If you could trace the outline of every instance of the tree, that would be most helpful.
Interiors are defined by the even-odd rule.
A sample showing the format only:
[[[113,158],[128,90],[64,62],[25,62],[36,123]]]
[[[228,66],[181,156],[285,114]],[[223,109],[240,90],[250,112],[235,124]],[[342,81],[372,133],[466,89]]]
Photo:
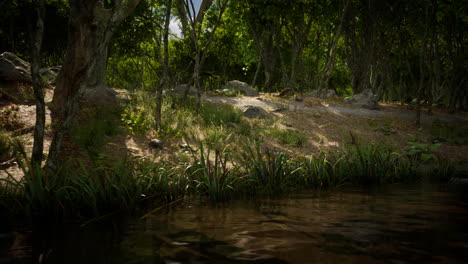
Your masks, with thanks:
[[[163,40],[163,45],[164,53],[160,58],[160,64],[161,62],[163,72],[160,84],[157,90],[156,107],[155,119],[157,128],[159,128],[161,122],[162,116],[161,110],[162,108],[162,92],[164,87],[168,89],[170,84],[169,69],[169,28],[171,16],[172,0],[166,0],[166,7],[164,27]]]
[[[212,6],[213,0],[202,0],[198,13],[196,12],[193,0],[177,0],[177,7],[183,28],[183,34],[189,36],[194,46],[195,52],[193,73],[191,83],[197,91],[197,108],[200,108],[201,101],[200,84],[200,74],[206,58],[205,54],[211,43],[218,27],[220,25],[222,17],[228,5],[229,0],[215,0],[214,5],[217,11],[216,19],[209,30],[205,31],[206,37],[206,41],[202,43],[202,37],[203,33],[202,28],[206,13]],[[185,98],[188,93],[188,88],[185,94]]]
[[[62,68],[57,79],[57,83],[51,108],[54,125],[54,134],[49,152],[49,156],[46,164],[48,169],[52,171],[56,171],[60,164],[59,156],[61,152],[63,140],[70,127],[79,106],[79,100],[86,86],[90,85],[95,87],[105,82],[105,70],[108,46],[112,36],[118,26],[133,10],[141,0],[119,0],[113,1],[111,5],[106,1],[102,0],[69,0],[70,10],[70,16],[67,53]]]
[[[32,37],[32,56],[31,73],[32,81],[36,103],[36,119],[34,133],[34,137],[33,150],[31,160],[32,167],[40,167],[43,156],[43,150],[44,130],[46,113],[45,112],[45,107],[43,85],[41,81],[40,73],[39,71],[41,67],[41,55],[40,57],[44,28],[45,6],[45,0],[35,0],[37,17],[37,21],[35,29],[31,33]]]

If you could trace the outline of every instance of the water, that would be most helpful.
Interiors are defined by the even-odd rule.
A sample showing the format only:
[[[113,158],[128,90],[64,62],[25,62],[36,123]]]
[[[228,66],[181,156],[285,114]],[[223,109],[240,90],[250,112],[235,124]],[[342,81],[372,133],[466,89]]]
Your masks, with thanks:
[[[6,241],[15,241],[12,236],[0,235],[0,263],[30,263],[32,256],[48,256],[48,263],[110,263],[114,264],[139,263],[319,263],[468,263],[468,188],[460,186],[420,184],[411,186],[395,185],[372,190],[344,189],[318,193],[314,192],[298,194],[287,199],[233,202],[226,206],[213,207],[208,205],[188,204],[167,210],[144,220],[134,220],[112,226],[108,224],[83,230],[78,228],[53,236],[46,232],[34,232],[42,235],[35,241],[47,246],[38,247],[28,234],[17,233],[15,246],[6,245]],[[43,243],[49,237],[54,237],[51,243]],[[123,230],[123,232],[110,232],[110,230]]]

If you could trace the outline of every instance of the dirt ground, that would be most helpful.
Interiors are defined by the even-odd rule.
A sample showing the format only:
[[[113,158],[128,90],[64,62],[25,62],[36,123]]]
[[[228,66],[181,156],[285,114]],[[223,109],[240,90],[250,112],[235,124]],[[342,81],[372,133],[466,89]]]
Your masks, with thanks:
[[[398,151],[404,151],[410,141],[415,141],[426,144],[434,144],[430,131],[433,122],[437,120],[451,124],[468,130],[468,113],[447,114],[443,109],[434,109],[433,116],[423,112],[421,118],[422,124],[419,128],[414,125],[415,111],[393,103],[380,103],[380,110],[371,110],[345,103],[340,98],[320,99],[306,96],[301,103],[292,98],[280,98],[266,93],[257,97],[230,97],[208,96],[202,99],[207,102],[231,104],[241,109],[251,105],[261,107],[271,113],[278,124],[283,127],[297,130],[307,136],[308,142],[302,147],[298,148],[280,145],[272,139],[267,139],[273,147],[293,153],[314,154],[324,151],[342,151],[346,144],[351,143],[351,132],[360,143],[379,143],[393,146]],[[161,151],[152,151],[147,144],[148,139],[142,136],[134,137],[119,135],[110,140],[103,149],[112,156],[119,157],[129,154],[136,156],[149,158],[157,156],[168,155],[178,150],[178,145],[184,142],[174,141],[165,142],[165,148]],[[468,167],[468,146],[466,142],[462,144],[454,144],[444,143],[435,151],[435,155],[442,159],[448,159],[456,165],[464,168]],[[18,105],[19,118],[24,125],[20,137],[25,144],[26,151],[30,153],[32,149],[32,133],[35,120],[35,105]],[[5,177],[9,173],[18,178],[21,177],[21,171],[13,161],[6,169],[0,171],[0,178]],[[46,135],[45,142],[45,150],[50,146],[51,136],[50,130]],[[46,127],[50,128],[50,111],[47,111]],[[47,99],[51,98],[50,94]]]

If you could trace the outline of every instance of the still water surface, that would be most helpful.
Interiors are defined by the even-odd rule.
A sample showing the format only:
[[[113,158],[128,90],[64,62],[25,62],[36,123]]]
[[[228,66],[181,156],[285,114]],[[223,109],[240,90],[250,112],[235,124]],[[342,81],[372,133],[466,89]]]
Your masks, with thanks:
[[[468,263],[468,188],[461,186],[420,184],[411,186],[395,185],[371,190],[355,189],[344,189],[318,193],[314,192],[300,194],[284,199],[233,202],[226,206],[199,205],[195,203],[168,209],[144,220],[134,220],[111,228],[125,231],[119,234],[107,231],[105,227],[69,230],[55,237],[48,246],[49,263],[110,263],[114,264],[173,263],[357,263]],[[0,236],[0,263],[28,263],[39,239],[24,239],[24,234],[17,234],[17,240],[23,236],[24,241],[6,249],[5,240]],[[43,234],[42,240],[51,235]]]

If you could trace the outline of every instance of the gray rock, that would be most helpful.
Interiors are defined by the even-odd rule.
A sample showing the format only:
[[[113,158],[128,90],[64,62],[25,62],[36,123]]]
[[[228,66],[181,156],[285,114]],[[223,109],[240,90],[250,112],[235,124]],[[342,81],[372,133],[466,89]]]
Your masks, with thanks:
[[[301,97],[297,97],[296,96],[295,101],[299,102],[303,102],[305,100]]]
[[[151,139],[149,143],[149,147],[153,148],[154,149],[162,149],[164,144],[163,143],[161,140],[157,139]]]
[[[114,106],[118,105],[117,94],[119,93],[114,90],[110,88],[106,87],[91,87],[85,89],[83,95],[81,103],[83,107],[90,106]]]
[[[253,88],[249,85],[247,83],[236,80],[232,80],[234,81],[230,81],[225,85],[224,85],[222,89],[224,90],[225,89],[232,90],[238,93],[240,93],[246,96],[257,96],[259,95],[258,91]]]
[[[327,98],[337,96],[336,92],[333,89],[323,90],[320,94],[318,88],[317,90],[314,90],[308,94],[309,96],[319,98]]]
[[[0,55],[0,79],[19,82],[32,83],[30,68],[30,63],[23,60],[14,54],[9,52],[5,52]]]
[[[351,99],[345,100],[348,103],[356,105],[360,105],[360,106],[374,110],[380,109],[372,91],[373,90],[367,89],[360,93],[353,95]]]
[[[40,74],[51,86],[55,86],[56,84],[56,80],[59,72],[61,68],[61,66],[56,66],[54,67],[43,68],[39,70]]]
[[[269,117],[270,115],[267,111],[262,108],[257,106],[253,106],[249,105],[250,106],[246,106],[245,110],[243,112],[244,116],[248,118],[256,118],[261,119]]]

